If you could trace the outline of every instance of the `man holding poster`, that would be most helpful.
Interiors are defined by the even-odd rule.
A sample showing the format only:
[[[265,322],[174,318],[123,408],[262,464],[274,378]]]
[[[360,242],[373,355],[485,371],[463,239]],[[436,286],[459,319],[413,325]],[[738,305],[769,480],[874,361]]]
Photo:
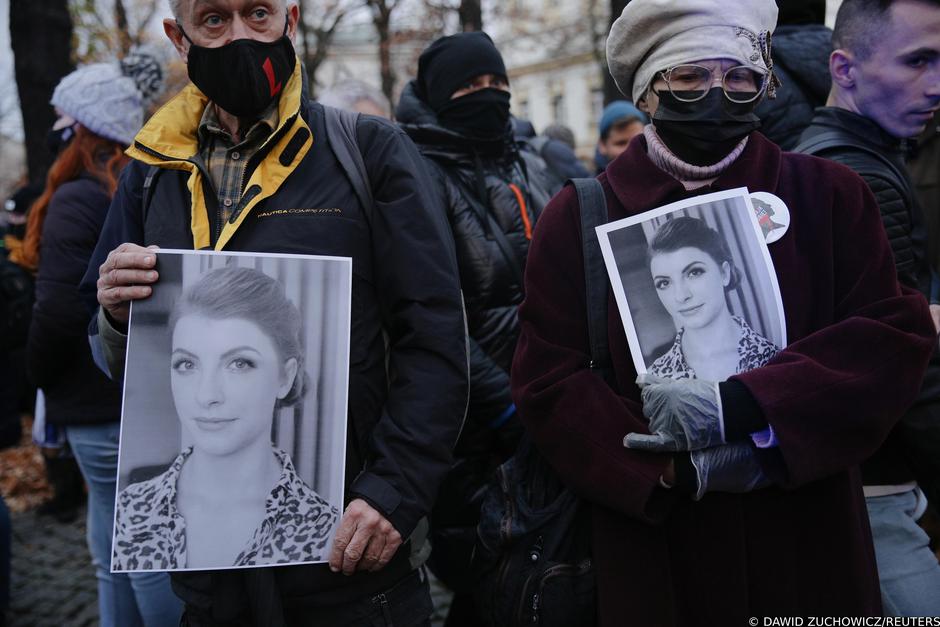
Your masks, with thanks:
[[[466,406],[467,368],[464,319],[453,244],[440,217],[421,156],[403,134],[386,121],[363,115],[337,133],[337,112],[307,100],[302,68],[291,46],[299,18],[298,4],[284,0],[171,1],[174,16],[164,21],[165,32],[186,64],[192,82],[141,129],[128,153],[134,159],[125,170],[84,283],[85,294],[98,293],[97,345],[113,374],[120,376],[129,301],[147,298],[158,276],[154,251],[143,246],[339,256],[353,259],[346,488],[346,506],[326,565],[172,575],[175,590],[187,603],[185,620],[191,625],[368,624],[385,616],[399,625],[425,625],[431,609],[428,587],[420,569],[421,521],[429,513],[439,482],[449,467]]]
[[[773,0],[632,0],[614,24],[606,47],[611,72],[621,89],[651,115],[652,123],[600,177],[611,221],[634,217],[709,192],[745,189],[773,202],[775,228],[767,230],[768,249],[785,316],[786,344],[764,364],[726,379],[638,377],[637,356],[622,323],[623,304],[606,309],[612,375],[609,383],[591,372],[579,206],[574,188],[566,188],[546,207],[532,243],[526,272],[526,299],[520,309],[522,331],[512,371],[513,398],[533,441],[567,487],[590,505],[600,625],[743,625],[770,616],[881,615],[878,581],[857,465],[876,449],[916,393],[935,339],[926,300],[899,287],[892,257],[871,192],[855,174],[838,164],[783,152],[757,132],[756,104],[776,89],[769,46],[778,10]],[[676,333],[667,316],[664,334]]]

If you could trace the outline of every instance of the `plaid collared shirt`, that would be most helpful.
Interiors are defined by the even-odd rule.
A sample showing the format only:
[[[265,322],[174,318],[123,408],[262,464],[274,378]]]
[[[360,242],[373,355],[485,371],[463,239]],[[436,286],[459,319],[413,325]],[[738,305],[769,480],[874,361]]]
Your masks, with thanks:
[[[211,178],[213,189],[216,191],[219,209],[218,224],[222,225],[230,218],[241,197],[243,180],[247,163],[277,127],[279,122],[278,102],[276,99],[246,131],[241,133],[242,139],[239,143],[235,144],[232,136],[221,127],[215,107],[211,104],[206,107],[198,127],[199,154]]]

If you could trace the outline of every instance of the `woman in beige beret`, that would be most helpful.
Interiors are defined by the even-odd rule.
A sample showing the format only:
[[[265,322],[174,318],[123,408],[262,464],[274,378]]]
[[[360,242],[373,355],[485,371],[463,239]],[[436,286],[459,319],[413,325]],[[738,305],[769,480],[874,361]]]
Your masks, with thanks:
[[[520,310],[521,333],[512,370],[512,397],[533,442],[570,489],[591,505],[593,561],[596,574],[599,625],[718,626],[769,624],[764,617],[880,615],[881,603],[871,537],[857,466],[877,449],[902,411],[915,398],[935,337],[926,302],[919,296],[901,292],[875,201],[862,180],[840,164],[784,152],[758,132],[754,107],[776,89],[769,47],[778,9],[773,0],[631,0],[611,31],[607,46],[609,67],[620,88],[651,116],[652,122],[599,177],[612,221],[704,193],[741,187],[776,195],[789,207],[792,221],[786,233],[769,247],[785,308],[789,345],[762,365],[719,382],[696,379],[644,381],[641,389],[613,297],[608,308],[611,384],[591,373],[578,196],[567,187],[546,207],[532,241],[525,274],[525,298]]]

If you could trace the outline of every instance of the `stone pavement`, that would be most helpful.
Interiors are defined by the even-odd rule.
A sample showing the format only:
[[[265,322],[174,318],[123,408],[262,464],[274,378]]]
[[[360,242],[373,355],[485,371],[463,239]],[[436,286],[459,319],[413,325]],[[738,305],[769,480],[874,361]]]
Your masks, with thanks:
[[[7,627],[93,627],[98,625],[96,581],[85,539],[85,510],[81,509],[76,522],[63,524],[49,517],[38,517],[34,511],[11,514],[13,532],[12,553],[11,599],[7,619]]]

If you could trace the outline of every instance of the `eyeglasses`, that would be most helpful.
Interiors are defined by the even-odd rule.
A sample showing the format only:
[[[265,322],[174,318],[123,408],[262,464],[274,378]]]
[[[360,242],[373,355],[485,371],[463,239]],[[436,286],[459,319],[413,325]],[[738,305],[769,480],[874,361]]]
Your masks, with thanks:
[[[671,94],[680,101],[693,102],[704,98],[714,83],[713,70],[703,66],[692,64],[683,64],[659,73],[666,83]],[[737,103],[747,103],[756,100],[763,92],[766,87],[765,76],[745,66],[736,66],[726,70],[722,76],[721,86],[724,94],[730,101]]]

